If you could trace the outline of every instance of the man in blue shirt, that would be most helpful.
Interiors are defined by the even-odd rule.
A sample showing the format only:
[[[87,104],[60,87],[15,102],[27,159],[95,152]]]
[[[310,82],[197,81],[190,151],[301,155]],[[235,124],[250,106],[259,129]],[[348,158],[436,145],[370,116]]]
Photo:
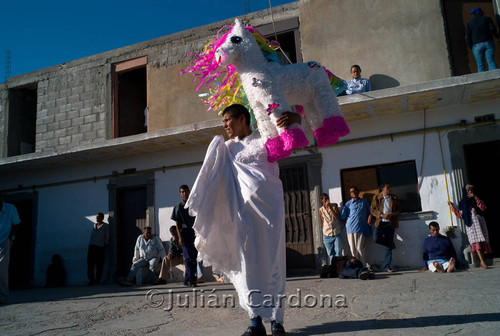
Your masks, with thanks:
[[[359,197],[359,191],[357,187],[351,187],[350,190],[351,199],[343,206],[340,218],[346,221],[346,228],[347,236],[352,256],[361,261],[363,265],[369,267],[365,258],[365,239],[371,235],[371,230],[369,225],[370,211],[370,203],[365,199]]]
[[[10,252],[11,242],[14,238],[15,233],[21,221],[20,220],[17,210],[14,205],[3,202],[2,194],[0,192],[0,305],[8,301],[9,291],[9,276],[8,272],[9,270]]]
[[[430,271],[442,273],[446,272],[450,273],[455,269],[456,261],[456,252],[450,238],[444,236],[439,233],[439,224],[433,220],[429,225],[430,236],[425,239],[423,249],[423,258],[425,265]]]
[[[152,227],[146,226],[143,230],[143,234],[137,238],[134,250],[134,255],[132,265],[125,281],[119,281],[119,284],[125,286],[131,286],[132,282],[138,271],[142,270],[143,268],[148,267],[148,273],[145,280],[145,283],[156,284],[156,269],[158,264],[162,261],[165,256],[165,252],[163,244],[159,237],[152,234]]]
[[[347,82],[347,87],[345,91],[346,94],[348,95],[371,91],[370,83],[368,79],[362,78],[361,77],[361,69],[359,65],[352,65],[351,67],[351,71],[352,79]]]

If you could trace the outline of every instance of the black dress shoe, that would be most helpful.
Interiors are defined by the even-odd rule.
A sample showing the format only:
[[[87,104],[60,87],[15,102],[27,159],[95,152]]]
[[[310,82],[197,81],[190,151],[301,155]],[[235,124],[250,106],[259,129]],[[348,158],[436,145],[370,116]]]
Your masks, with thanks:
[[[267,336],[267,334],[265,328],[258,328],[250,326],[249,326],[245,332],[242,336]]]
[[[370,272],[367,270],[362,271],[359,275],[359,279],[364,280],[368,280],[370,277]]]
[[[277,323],[272,329],[272,336],[286,336],[286,333],[283,326],[281,324]]]

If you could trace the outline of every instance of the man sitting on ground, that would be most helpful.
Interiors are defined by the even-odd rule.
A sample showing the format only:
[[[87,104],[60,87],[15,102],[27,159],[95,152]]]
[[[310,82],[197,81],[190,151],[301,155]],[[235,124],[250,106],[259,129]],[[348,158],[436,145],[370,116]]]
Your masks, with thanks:
[[[345,267],[339,274],[339,279],[359,279],[363,280],[374,279],[375,277],[374,273],[368,268],[364,267],[360,260],[353,257],[351,257],[349,261],[348,260]]]
[[[158,284],[166,284],[168,276],[172,272],[172,268],[180,264],[183,264],[183,253],[182,248],[179,242],[177,229],[176,225],[172,225],[169,230],[172,236],[170,242],[169,252],[166,257],[163,258],[159,278]]]
[[[357,259],[353,257],[349,256],[341,256],[339,257],[333,257],[331,261],[331,265],[327,265],[323,266],[320,270],[320,278],[335,278],[337,277],[341,279],[359,279],[363,280],[374,279],[375,275],[369,268],[363,267],[362,263]]]
[[[450,273],[455,269],[456,261],[456,253],[450,238],[444,236],[439,233],[439,224],[434,221],[429,224],[429,228],[431,235],[425,239],[423,249],[423,259],[426,266],[430,271],[442,273],[446,272]]]
[[[147,266],[149,270],[144,282],[153,284],[156,282],[155,277],[155,271],[158,264],[165,256],[165,252],[162,241],[157,236],[153,236],[151,227],[148,226],[143,229],[143,234],[138,237],[135,246],[133,262],[126,280],[119,283],[121,285],[130,286],[137,272]]]

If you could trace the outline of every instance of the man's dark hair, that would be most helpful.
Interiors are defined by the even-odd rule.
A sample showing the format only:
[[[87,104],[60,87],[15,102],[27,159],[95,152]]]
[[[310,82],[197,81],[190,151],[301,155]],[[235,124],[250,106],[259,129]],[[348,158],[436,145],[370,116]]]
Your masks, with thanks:
[[[145,227],[144,227],[143,231],[148,231],[152,230],[152,227],[151,226],[147,226]]]
[[[321,199],[326,198],[324,199],[329,199],[329,195],[325,193],[322,193],[321,195]]]
[[[250,114],[246,107],[240,104],[234,104],[225,108],[222,114],[223,116],[228,113],[233,117],[238,118],[242,115],[246,116],[245,117],[247,126],[250,127]]]
[[[431,221],[433,222],[429,223],[429,229],[432,227],[437,228],[439,231],[439,224],[435,221]]]
[[[98,215],[96,216],[104,218],[104,214],[100,212],[96,214]]]
[[[355,64],[351,66],[351,71],[352,69],[353,68],[357,68],[361,73],[361,69],[359,65]]]
[[[176,232],[175,233],[177,232],[177,228],[176,225],[172,225],[169,229],[170,233],[174,234],[172,233]]]
[[[384,182],[382,184],[381,182],[380,188],[380,192],[382,192],[383,188],[387,186],[391,187],[390,186],[390,183]]]
[[[180,186],[179,189],[180,190],[189,190],[189,186],[185,184],[184,184]]]

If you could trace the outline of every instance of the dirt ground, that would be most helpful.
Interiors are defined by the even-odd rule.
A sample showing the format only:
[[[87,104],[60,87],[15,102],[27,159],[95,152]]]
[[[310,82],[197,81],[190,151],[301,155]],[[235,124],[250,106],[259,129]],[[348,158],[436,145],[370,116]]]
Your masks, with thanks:
[[[493,266],[487,270],[475,268],[460,271],[450,274],[410,271],[391,273],[377,273],[374,280],[321,279],[316,276],[287,277],[287,296],[282,300],[285,307],[285,327],[290,335],[497,335],[500,328],[500,268]],[[0,306],[0,336],[10,335],[175,335],[241,335],[248,325],[247,313],[238,305],[237,296],[231,284],[207,282],[194,289],[183,287],[181,283],[170,283],[165,285],[124,287],[113,285],[29,289],[11,292],[10,303]]]

